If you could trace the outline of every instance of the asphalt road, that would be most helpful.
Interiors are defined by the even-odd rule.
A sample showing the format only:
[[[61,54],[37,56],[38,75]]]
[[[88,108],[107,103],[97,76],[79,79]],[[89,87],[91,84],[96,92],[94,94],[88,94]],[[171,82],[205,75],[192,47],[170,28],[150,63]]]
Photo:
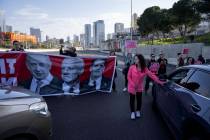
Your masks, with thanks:
[[[70,96],[54,97],[45,97],[52,115],[53,127],[53,140],[171,140],[173,139],[169,130],[159,114],[154,112],[151,105],[152,99],[151,94],[143,95],[142,116],[141,118],[134,120],[130,120],[129,100],[129,96],[127,92],[123,92],[122,90],[124,86],[124,77],[120,71],[119,71],[122,67],[123,63],[118,64],[118,76],[116,79],[116,85],[117,91],[110,94],[104,93],[93,93],[81,96],[74,97]],[[101,55],[101,53],[94,52],[79,52],[79,55]],[[122,60],[122,58],[118,58],[118,62]]]

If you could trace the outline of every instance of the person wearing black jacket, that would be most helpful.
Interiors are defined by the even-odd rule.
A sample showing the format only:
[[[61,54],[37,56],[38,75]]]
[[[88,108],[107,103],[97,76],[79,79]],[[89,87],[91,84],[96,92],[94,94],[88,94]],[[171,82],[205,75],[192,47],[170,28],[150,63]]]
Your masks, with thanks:
[[[158,60],[157,60],[159,64],[159,66],[158,75],[160,79],[163,78],[164,79],[166,75],[167,70],[167,66],[168,62],[166,58],[164,58],[164,55],[162,53],[158,56],[160,56]]]
[[[15,40],[14,42],[13,40],[13,49],[12,47],[11,51],[24,51],[23,46],[24,45],[21,45],[19,41]]]
[[[76,50],[76,48],[72,47],[68,47],[68,50],[63,51],[63,47],[65,46],[61,45],[60,51],[60,55],[64,55],[73,57],[77,57]]]

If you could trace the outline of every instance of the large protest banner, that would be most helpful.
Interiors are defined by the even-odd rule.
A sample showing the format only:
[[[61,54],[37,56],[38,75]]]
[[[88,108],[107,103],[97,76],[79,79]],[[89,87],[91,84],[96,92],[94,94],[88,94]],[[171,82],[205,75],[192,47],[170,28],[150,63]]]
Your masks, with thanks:
[[[58,56],[50,55],[35,53],[28,53],[10,52],[8,53],[0,53],[0,83],[6,85],[16,86],[20,86],[30,90],[35,93],[43,96],[64,95],[80,95],[92,92],[98,91],[107,92],[111,92],[111,88],[112,86],[115,69],[116,59],[115,57],[76,57]]]

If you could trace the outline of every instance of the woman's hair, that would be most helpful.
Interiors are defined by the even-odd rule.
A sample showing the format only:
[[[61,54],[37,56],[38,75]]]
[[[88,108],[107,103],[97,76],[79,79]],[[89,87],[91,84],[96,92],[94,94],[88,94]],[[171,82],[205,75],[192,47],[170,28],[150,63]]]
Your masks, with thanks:
[[[144,71],[146,67],[146,64],[144,56],[141,54],[137,54],[135,55],[139,60],[139,64],[141,67],[142,71]]]
[[[187,64],[189,64],[189,60],[192,59],[192,64],[196,63],[195,62],[194,58],[192,57],[188,57],[187,60]]]

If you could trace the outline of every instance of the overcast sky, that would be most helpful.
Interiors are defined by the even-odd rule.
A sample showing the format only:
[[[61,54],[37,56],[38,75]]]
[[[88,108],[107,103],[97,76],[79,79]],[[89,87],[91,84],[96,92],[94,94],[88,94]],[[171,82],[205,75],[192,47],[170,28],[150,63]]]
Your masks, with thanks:
[[[13,30],[29,33],[29,28],[31,27],[40,28],[43,36],[48,35],[52,38],[54,37],[58,38],[62,38],[66,39],[67,36],[70,36],[72,40],[73,33],[78,35],[84,32],[84,24],[91,24],[97,20],[104,20],[105,24],[105,33],[114,33],[114,23],[119,22],[124,23],[126,28],[130,26],[130,0],[0,0],[0,12],[3,13],[3,16],[6,20],[6,25],[13,25]],[[137,13],[139,17],[145,9],[152,6],[158,6],[161,8],[168,8],[172,7],[173,3],[179,0],[133,0],[133,12]]]

